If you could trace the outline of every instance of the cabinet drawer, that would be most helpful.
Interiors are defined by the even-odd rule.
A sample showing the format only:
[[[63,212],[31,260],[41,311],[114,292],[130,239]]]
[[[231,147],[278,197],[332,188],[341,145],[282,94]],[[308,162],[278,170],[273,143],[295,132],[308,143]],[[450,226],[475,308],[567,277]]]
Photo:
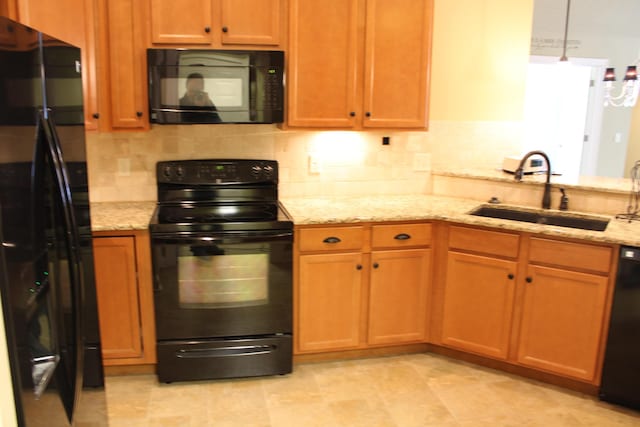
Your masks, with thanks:
[[[608,273],[610,269],[612,253],[612,249],[608,247],[568,242],[557,241],[538,238],[531,238],[529,259],[532,262],[593,271],[603,273]]]
[[[364,236],[364,229],[360,226],[355,226],[351,227],[336,227],[316,228],[300,229],[298,233],[299,243],[299,248],[300,252],[313,251],[357,250],[363,248]]]
[[[454,249],[465,250],[480,253],[505,257],[514,258],[518,257],[519,243],[519,235],[501,232],[492,231],[463,227],[451,226],[449,233],[449,249]]]
[[[432,228],[432,224],[395,224],[391,225],[377,225],[372,227],[372,248],[386,248],[416,246],[427,246],[431,244]]]

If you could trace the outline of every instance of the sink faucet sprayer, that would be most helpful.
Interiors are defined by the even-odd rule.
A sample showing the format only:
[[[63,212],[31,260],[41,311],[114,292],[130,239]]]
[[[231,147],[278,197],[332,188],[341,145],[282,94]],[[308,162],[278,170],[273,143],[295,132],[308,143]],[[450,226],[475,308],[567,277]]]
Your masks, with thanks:
[[[522,159],[517,169],[516,169],[514,177],[516,181],[521,181],[524,172],[523,168],[525,163],[528,158],[534,155],[538,155],[542,156],[545,160],[547,165],[546,178],[546,182],[544,187],[544,191],[542,201],[542,209],[550,209],[551,205],[551,186],[550,182],[551,170],[551,166],[549,158],[547,154],[542,151],[536,150],[527,153]]]

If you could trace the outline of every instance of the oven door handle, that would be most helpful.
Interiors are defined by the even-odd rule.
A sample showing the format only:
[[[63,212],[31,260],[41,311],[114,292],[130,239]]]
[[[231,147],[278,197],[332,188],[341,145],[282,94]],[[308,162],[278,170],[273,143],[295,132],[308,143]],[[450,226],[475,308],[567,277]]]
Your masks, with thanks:
[[[275,233],[255,234],[251,233],[235,234],[207,234],[209,235],[187,233],[183,234],[178,234],[174,233],[168,234],[160,234],[152,235],[152,243],[171,244],[182,244],[201,245],[227,243],[255,243],[292,240],[293,236],[293,232],[282,232],[280,233]]]
[[[191,358],[195,359],[200,358],[217,358],[226,357],[249,356],[253,356],[263,354],[268,354],[276,350],[277,346],[273,345],[250,345],[246,346],[232,346],[213,348],[189,349],[181,349],[176,352],[176,358]]]

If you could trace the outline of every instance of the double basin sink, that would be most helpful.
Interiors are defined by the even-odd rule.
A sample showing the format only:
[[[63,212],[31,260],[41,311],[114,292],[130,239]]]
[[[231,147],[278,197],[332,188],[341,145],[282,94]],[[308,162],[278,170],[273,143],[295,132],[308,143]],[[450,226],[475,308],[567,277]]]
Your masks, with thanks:
[[[483,204],[479,206],[470,212],[471,215],[485,217],[524,222],[566,227],[577,229],[597,231],[604,231],[609,223],[609,219],[595,216],[571,214],[554,211],[548,211],[490,205]]]

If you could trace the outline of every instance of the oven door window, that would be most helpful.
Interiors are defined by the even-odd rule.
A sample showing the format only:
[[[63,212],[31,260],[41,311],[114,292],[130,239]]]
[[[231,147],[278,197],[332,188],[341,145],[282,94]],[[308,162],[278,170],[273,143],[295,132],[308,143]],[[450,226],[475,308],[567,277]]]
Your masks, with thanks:
[[[178,261],[178,298],[180,308],[195,309],[227,308],[268,304],[269,298],[268,276],[269,266],[269,253],[240,253],[224,254],[224,249],[217,246],[210,248],[203,248],[196,246],[187,246],[179,248]],[[210,252],[221,252],[218,254],[211,254]]]
[[[291,333],[292,324],[292,238],[285,239],[245,242],[207,242],[201,238],[179,239],[181,238],[152,238],[153,265],[154,271],[154,298],[156,317],[156,332],[159,340],[255,335],[267,333]]]

